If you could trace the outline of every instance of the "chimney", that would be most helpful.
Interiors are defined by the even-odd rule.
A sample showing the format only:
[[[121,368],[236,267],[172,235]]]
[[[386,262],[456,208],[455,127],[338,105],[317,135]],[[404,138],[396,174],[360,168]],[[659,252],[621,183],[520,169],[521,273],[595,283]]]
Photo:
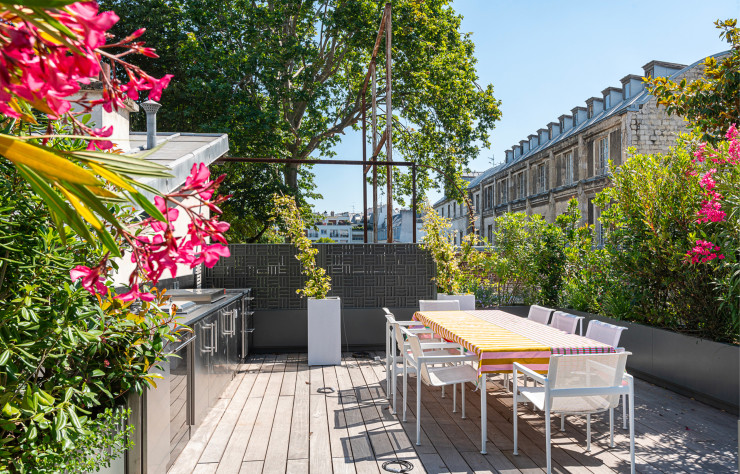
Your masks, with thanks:
[[[588,112],[588,119],[592,118],[599,114],[603,111],[603,99],[596,97],[592,97],[586,100]]]
[[[142,107],[146,113],[147,123],[147,138],[146,149],[149,150],[156,146],[156,140],[157,130],[156,115],[161,106],[160,104],[152,100],[147,100],[142,105]]]
[[[571,110],[573,118],[573,128],[583,123],[587,120],[587,111],[586,107],[577,106],[579,107],[575,107]]]
[[[644,87],[641,76],[631,74],[622,78],[620,81],[622,85],[623,93],[623,99],[626,100],[631,98],[642,92]]]

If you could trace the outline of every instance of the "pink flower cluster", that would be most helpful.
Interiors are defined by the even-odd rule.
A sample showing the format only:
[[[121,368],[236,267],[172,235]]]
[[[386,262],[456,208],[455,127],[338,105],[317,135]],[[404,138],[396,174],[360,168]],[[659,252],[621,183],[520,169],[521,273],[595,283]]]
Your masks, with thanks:
[[[135,233],[124,232],[118,234],[131,246],[131,260],[136,267],[129,277],[129,291],[116,297],[125,302],[139,298],[148,301],[154,300],[154,295],[141,290],[140,286],[143,281],[156,285],[165,271],[169,271],[172,277],[176,276],[178,265],[183,264],[193,268],[202,263],[211,269],[221,257],[228,257],[230,254],[224,234],[229,228],[230,224],[217,220],[222,210],[217,206],[230,196],[222,196],[212,199],[225,174],[212,181],[207,167],[203,163],[193,166],[184,186],[177,192],[160,197],[155,197],[155,205],[165,218],[166,223],[151,217],[139,222]],[[98,266],[91,268],[79,266],[69,272],[73,282],[81,277],[83,286],[92,293],[105,293],[105,286],[101,281],[105,276],[107,256]],[[176,236],[174,225],[181,213],[185,212],[190,219],[185,236]],[[204,207],[211,211],[212,216],[206,216],[199,211]]]
[[[698,214],[698,223],[713,222],[721,222],[725,220],[727,214],[722,210],[721,203],[722,195],[715,190],[716,182],[712,176],[718,171],[714,167],[703,175],[699,183],[702,188],[705,199],[702,200],[702,206]]]
[[[126,96],[137,100],[139,91],[150,90],[149,98],[159,100],[162,90],[167,87],[172,76],[167,75],[160,79],[153,78],[137,67],[123,60],[126,55],[136,53],[157,57],[154,51],[135,41],[145,30],[140,29],[120,42],[106,45],[109,30],[120,18],[113,12],[98,12],[98,3],[92,1],[74,3],[63,7],[33,10],[19,5],[3,5],[0,9],[0,113],[10,117],[21,117],[21,109],[17,101],[24,101],[53,118],[68,117],[75,131],[103,138],[111,135],[112,130],[91,129],[80,122],[70,113],[72,104],[76,103],[85,110],[101,103],[108,113],[114,108],[123,107]],[[87,103],[84,97],[74,103],[68,97],[80,91],[80,86],[101,75],[103,57],[113,66],[120,66],[126,73],[130,82],[124,84],[105,73],[100,77],[104,84],[103,99]],[[110,148],[110,142],[96,139],[91,146],[99,148]],[[62,25],[55,32],[51,23],[44,15]],[[113,54],[104,50],[112,48],[124,49],[123,53]]]
[[[703,240],[697,240],[695,246],[686,254],[693,264],[700,263],[704,263],[712,260],[716,258],[720,260],[725,258],[723,254],[716,254],[721,248],[709,241]]]

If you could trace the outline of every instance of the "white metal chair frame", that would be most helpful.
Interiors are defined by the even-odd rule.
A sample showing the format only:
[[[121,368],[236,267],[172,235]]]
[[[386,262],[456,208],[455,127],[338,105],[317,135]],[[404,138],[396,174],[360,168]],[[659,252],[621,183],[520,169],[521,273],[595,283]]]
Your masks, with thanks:
[[[559,358],[568,357],[592,358],[587,361],[598,365],[598,357],[605,354],[592,355],[553,355],[550,360],[550,368],[547,376],[541,375],[525,366],[515,362],[513,366],[513,381],[517,380],[520,371],[524,376],[542,384],[538,389],[541,394],[544,390],[544,406],[538,406],[545,414],[547,474],[551,474],[551,417],[553,398],[560,397],[570,397],[607,395],[617,395],[617,403],[619,395],[628,395],[629,407],[630,450],[631,474],[635,473],[634,416],[634,384],[633,377],[623,372],[624,362],[620,361],[623,377],[611,386],[601,387],[567,388],[552,388],[550,383],[558,378],[557,367]],[[537,405],[538,401],[532,397],[528,397],[527,393],[537,390],[530,387],[521,386],[517,385],[513,392],[513,407],[514,455],[518,455],[518,409],[519,398],[522,397]],[[591,431],[590,418],[591,414],[608,410],[610,414],[610,447],[614,447],[613,412],[613,407],[611,403],[607,408],[597,408],[592,411],[580,411],[576,414],[587,414],[587,451],[591,451]],[[618,355],[625,359],[631,353],[625,352]],[[569,413],[560,412],[564,415]],[[613,356],[616,354],[607,354]]]
[[[553,313],[551,321],[549,325],[550,326],[563,331],[569,334],[575,334],[576,328],[578,329],[578,333],[581,337],[583,334],[582,330],[583,326],[582,322],[586,318],[561,311],[557,311]]]
[[[465,419],[465,383],[470,382],[475,383],[478,379],[477,371],[466,362],[478,360],[474,354],[464,355],[420,355],[422,346],[417,336],[406,329],[400,329],[408,339],[411,348],[412,356],[404,358],[403,401],[403,421],[406,422],[407,396],[407,361],[417,374],[416,397],[416,445],[420,445],[420,427],[421,387],[422,381],[426,384],[432,386],[438,386],[453,385],[453,412],[456,412],[456,384],[462,384],[462,419]],[[459,376],[444,384],[435,383],[429,376],[438,373],[452,373],[457,372]],[[460,344],[450,343],[426,343],[423,348],[455,348],[462,352],[463,348]],[[429,367],[429,365],[443,364],[443,367]]]
[[[420,300],[419,305],[420,311],[460,311],[460,304],[459,300],[455,299],[449,300]]]
[[[390,338],[387,338],[386,346],[389,350],[386,354],[387,393],[387,397],[390,402],[392,396],[392,414],[397,414],[397,377],[404,372],[404,367],[398,367],[397,354],[400,351],[400,356],[404,362],[408,356],[410,348],[403,338],[400,327],[409,334],[433,334],[433,330],[426,328],[409,328],[405,326],[417,325],[421,324],[416,321],[397,321],[392,313],[387,310],[387,308],[383,308],[386,312],[387,328],[390,332]],[[430,350],[436,355],[445,355],[450,354],[445,351],[439,349],[435,346],[429,347],[429,344],[437,343],[440,341],[426,342],[422,342],[422,346],[425,351]],[[391,340],[389,348],[388,340]]]
[[[592,319],[587,328],[585,337],[607,344],[615,348],[616,352],[624,352],[624,348],[618,346],[622,331],[628,330],[628,328],[607,323],[598,320]],[[622,404],[623,408],[622,413],[623,429],[627,429],[627,404],[626,395],[622,395]],[[564,426],[561,426],[561,431],[564,431]]]

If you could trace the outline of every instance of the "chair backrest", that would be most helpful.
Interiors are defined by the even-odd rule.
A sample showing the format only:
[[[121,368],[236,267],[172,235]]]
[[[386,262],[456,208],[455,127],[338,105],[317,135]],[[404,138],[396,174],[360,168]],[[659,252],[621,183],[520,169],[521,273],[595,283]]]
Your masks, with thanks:
[[[460,306],[460,310],[466,311],[471,310],[475,310],[475,295],[471,294],[458,295],[454,294],[443,294],[439,293],[437,296],[438,300],[455,300],[459,301]]]
[[[382,309],[383,309],[386,315],[390,315],[393,316],[393,312],[392,314],[387,307],[383,307]]]
[[[564,389],[585,389],[621,387],[625,369],[628,352],[616,353],[565,355],[553,355],[550,359],[548,375],[551,390]],[[551,408],[553,412],[584,413],[604,410],[616,407],[619,401],[619,394],[604,395],[592,394],[580,396],[569,392],[568,396],[560,396],[554,395],[551,400]]]
[[[395,332],[396,337],[396,343],[399,350],[401,354],[405,354],[405,350],[404,346],[405,340],[403,328],[395,320],[391,323]]]
[[[528,319],[532,320],[539,323],[547,325],[553,310],[548,308],[536,305],[531,305],[529,310]]]
[[[420,300],[419,303],[420,307],[420,311],[451,311],[460,310],[460,302],[457,300]]]
[[[577,329],[578,323],[580,318],[574,315],[559,311],[554,312],[550,326],[563,331],[569,334],[575,334]]]
[[[618,346],[622,331],[626,330],[628,328],[595,320],[591,320],[588,326],[585,337],[604,343],[616,348]]]
[[[412,334],[404,331],[404,333],[407,337],[407,342],[408,342],[415,361],[418,361],[423,354],[420,341],[417,335]],[[431,385],[430,379],[427,368],[426,364],[420,364],[420,368],[418,372],[420,373],[422,381],[427,385]]]

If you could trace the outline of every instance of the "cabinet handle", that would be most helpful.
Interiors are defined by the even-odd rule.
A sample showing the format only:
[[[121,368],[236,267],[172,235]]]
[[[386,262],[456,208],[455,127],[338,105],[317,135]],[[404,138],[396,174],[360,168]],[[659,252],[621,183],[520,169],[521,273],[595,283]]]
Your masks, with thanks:
[[[235,328],[236,324],[235,323],[235,319],[238,313],[237,309],[229,311],[223,311],[222,315],[224,318],[224,329],[223,331],[224,335],[234,336],[236,332]]]
[[[213,355],[215,351],[214,342],[215,326],[215,322],[210,324],[204,324],[202,327],[203,331],[207,330],[211,330],[210,340],[211,344],[210,346],[204,344],[204,346],[201,350],[202,353],[208,353]]]

